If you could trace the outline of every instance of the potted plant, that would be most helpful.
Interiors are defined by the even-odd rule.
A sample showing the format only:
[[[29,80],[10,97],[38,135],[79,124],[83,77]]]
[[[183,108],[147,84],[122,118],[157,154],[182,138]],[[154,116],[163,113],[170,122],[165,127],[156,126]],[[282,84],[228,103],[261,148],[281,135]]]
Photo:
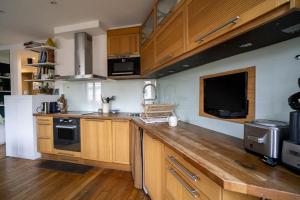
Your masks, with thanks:
[[[102,109],[103,113],[109,113],[110,111],[110,102],[114,100],[115,100],[115,96],[111,96],[109,97],[101,97],[102,103]]]

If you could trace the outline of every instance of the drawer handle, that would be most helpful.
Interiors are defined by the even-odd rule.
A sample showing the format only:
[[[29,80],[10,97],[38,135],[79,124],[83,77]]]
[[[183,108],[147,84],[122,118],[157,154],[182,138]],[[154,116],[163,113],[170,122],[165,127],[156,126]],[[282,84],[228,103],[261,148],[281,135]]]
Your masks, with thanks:
[[[190,194],[195,198],[196,198],[200,195],[199,194],[196,189],[195,189],[190,186],[178,175],[174,169],[170,168],[168,169],[171,174],[177,179]]]
[[[231,24],[236,24],[237,20],[241,19],[240,18],[240,16],[236,16],[236,17],[231,19],[218,27],[212,30],[196,39],[195,42],[199,43],[203,42],[205,38],[214,33],[222,29]]]
[[[169,58],[170,60],[173,56],[173,54],[169,54],[165,56],[159,60],[159,63],[162,63],[168,60]]]
[[[39,122],[36,124],[41,125],[45,125],[48,126],[53,124],[50,123],[41,123]]]
[[[194,181],[197,181],[199,179],[196,175],[192,173],[182,165],[178,162],[176,158],[172,156],[168,156],[168,160],[176,166],[184,173],[190,178]]]

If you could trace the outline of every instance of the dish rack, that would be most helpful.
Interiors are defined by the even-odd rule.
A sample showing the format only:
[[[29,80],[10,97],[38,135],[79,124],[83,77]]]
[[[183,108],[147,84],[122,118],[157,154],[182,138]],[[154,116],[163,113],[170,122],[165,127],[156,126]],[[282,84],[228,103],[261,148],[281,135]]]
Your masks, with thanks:
[[[145,119],[162,118],[166,118],[170,116],[171,116],[175,109],[176,105],[170,104],[145,104],[143,105],[144,109],[144,113],[141,114],[141,117]]]

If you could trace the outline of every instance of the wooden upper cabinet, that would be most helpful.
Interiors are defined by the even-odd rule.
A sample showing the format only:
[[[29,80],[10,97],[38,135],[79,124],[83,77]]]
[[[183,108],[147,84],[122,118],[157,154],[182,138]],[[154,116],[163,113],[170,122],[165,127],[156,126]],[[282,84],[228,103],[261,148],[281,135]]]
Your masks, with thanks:
[[[228,0],[224,1],[214,0],[187,0],[186,4],[187,20],[187,45],[188,51],[196,47],[206,43],[215,38],[224,34],[229,31],[234,29],[252,20],[286,2],[285,0],[281,1],[275,0]]]
[[[112,160],[112,139],[111,124],[111,120],[86,119],[82,119],[81,122],[82,147],[82,157],[85,159],[101,161],[106,162],[111,162]]]
[[[141,71],[142,75],[149,71],[155,67],[155,52],[154,39],[151,39],[151,40],[147,42],[147,44],[142,47],[141,52]]]
[[[155,9],[153,9],[145,21],[141,28],[141,41],[142,45],[149,39],[154,31],[155,27]]]
[[[107,47],[108,57],[124,56],[135,55],[139,55],[140,53],[140,27],[133,27],[129,28],[124,28],[122,29],[108,30],[107,36],[108,35],[107,43]]]
[[[125,164],[130,164],[130,138],[129,121],[127,120],[113,120],[112,124],[113,138],[113,161],[114,163]]]
[[[185,41],[184,35],[184,15],[182,10],[179,10],[171,19],[167,21],[164,25],[159,31],[155,37],[155,59],[156,65],[161,65],[171,60],[177,56],[183,53],[185,49],[184,45]]]

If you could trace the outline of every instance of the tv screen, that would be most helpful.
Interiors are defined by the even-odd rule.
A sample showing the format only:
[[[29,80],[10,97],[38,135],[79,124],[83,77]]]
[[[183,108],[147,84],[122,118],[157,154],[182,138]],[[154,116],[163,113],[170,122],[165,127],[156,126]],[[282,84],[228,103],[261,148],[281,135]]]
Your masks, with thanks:
[[[247,83],[248,73],[246,72],[239,73],[210,78],[204,79],[204,112],[217,117],[224,118],[246,118],[248,112],[247,89]]]

